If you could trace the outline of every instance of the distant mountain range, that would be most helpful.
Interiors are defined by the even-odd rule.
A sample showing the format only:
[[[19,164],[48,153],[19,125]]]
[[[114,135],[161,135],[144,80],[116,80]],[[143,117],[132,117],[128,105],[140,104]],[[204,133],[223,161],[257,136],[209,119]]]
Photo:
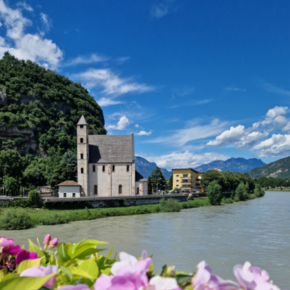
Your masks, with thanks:
[[[264,177],[262,176],[269,177],[270,177],[290,178],[290,155],[289,157],[283,158],[274,162],[270,163],[258,168],[252,169],[249,173],[251,177],[255,178]]]
[[[255,158],[248,159],[242,158],[230,158],[229,160],[223,161],[219,160],[211,162],[207,164],[199,166],[200,167],[194,168],[198,171],[203,172],[214,168],[218,168],[222,170],[222,171],[226,171],[226,170],[234,172],[239,172],[243,173],[248,172],[255,168],[260,167],[265,165],[265,164],[262,160]]]
[[[231,158],[225,161],[218,160],[220,161],[214,161],[204,165],[202,165],[194,169],[198,171],[203,172],[215,168],[219,168],[223,171],[229,170],[235,172],[248,172],[255,168],[263,166],[264,168],[265,163],[259,159],[254,158],[250,159],[238,158]],[[148,178],[152,170],[157,167],[156,163],[150,162],[144,158],[137,156],[135,157],[136,169],[143,177]],[[161,167],[161,169],[166,179],[169,179],[173,171],[169,171]],[[290,159],[289,162],[290,164]]]
[[[150,162],[142,157],[136,156],[135,159],[136,170],[145,178],[148,178],[152,170],[156,168],[157,167],[156,163],[152,162]],[[168,179],[169,179],[172,173],[172,172],[162,168],[161,169],[165,178]]]

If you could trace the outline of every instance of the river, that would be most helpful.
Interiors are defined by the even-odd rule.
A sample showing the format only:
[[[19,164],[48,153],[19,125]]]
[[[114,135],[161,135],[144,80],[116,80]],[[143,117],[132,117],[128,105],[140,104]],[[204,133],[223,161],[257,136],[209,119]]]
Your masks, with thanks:
[[[232,269],[234,265],[247,261],[268,271],[272,280],[281,288],[290,286],[288,273],[290,272],[290,233],[289,229],[290,215],[290,192],[267,192],[263,198],[227,205],[183,210],[178,213],[168,213],[106,218],[90,221],[73,222],[65,225],[47,226],[40,226],[28,230],[18,231],[0,231],[0,236],[14,238],[16,242],[27,247],[27,239],[31,237],[34,243],[37,236],[41,240],[47,232],[63,241],[77,242],[83,239],[96,239],[109,242],[108,248],[113,246],[115,251],[125,251],[136,256],[140,256],[142,251],[146,249],[149,254],[153,254],[153,259],[156,274],[164,264],[170,265],[174,264],[178,270],[183,270],[188,272],[195,271],[197,263],[204,259],[212,267],[214,272],[224,278],[233,279]]]

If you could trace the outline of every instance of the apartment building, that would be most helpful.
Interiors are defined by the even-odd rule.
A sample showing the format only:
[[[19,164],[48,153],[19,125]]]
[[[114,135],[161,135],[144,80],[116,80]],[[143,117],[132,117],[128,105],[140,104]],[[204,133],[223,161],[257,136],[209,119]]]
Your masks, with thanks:
[[[201,187],[201,177],[203,173],[195,170],[191,168],[186,168],[184,169],[172,169],[173,173],[173,180],[172,185],[173,183],[173,187],[172,189],[178,188],[185,192],[187,190],[191,191],[195,189],[199,190],[200,191],[204,191]]]

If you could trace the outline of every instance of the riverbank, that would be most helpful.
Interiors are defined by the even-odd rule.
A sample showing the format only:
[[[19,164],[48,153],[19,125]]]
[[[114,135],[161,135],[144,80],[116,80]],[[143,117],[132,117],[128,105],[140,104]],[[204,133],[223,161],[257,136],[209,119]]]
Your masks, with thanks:
[[[280,192],[290,192],[290,190],[282,190],[272,189],[268,189],[265,191],[269,191]]]

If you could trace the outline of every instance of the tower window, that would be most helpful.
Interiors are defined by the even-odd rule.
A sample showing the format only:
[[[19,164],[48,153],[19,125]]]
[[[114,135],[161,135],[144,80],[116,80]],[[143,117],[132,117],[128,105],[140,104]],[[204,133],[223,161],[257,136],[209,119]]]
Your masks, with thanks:
[[[127,166],[127,171],[128,173],[130,168],[128,164]]]
[[[102,166],[102,171],[105,172],[105,165]]]
[[[66,197],[66,193],[63,194],[64,198]]]
[[[97,171],[96,170],[96,166],[94,164],[93,166],[93,172]]]
[[[84,172],[84,169],[82,167],[81,169],[81,174],[85,173]]]
[[[97,195],[98,193],[98,186],[96,185],[94,185],[94,195]]]
[[[81,130],[83,127],[83,125],[80,125]]]
[[[83,154],[81,154],[81,159],[83,159]]]
[[[83,143],[83,138],[80,138],[80,143]]]
[[[139,195],[139,187],[137,187],[137,195]]]
[[[73,197],[75,197],[75,193],[73,193]]]
[[[119,185],[118,189],[118,193],[121,194],[122,194],[122,185]]]
[[[112,171],[115,172],[115,165],[112,166]]]

